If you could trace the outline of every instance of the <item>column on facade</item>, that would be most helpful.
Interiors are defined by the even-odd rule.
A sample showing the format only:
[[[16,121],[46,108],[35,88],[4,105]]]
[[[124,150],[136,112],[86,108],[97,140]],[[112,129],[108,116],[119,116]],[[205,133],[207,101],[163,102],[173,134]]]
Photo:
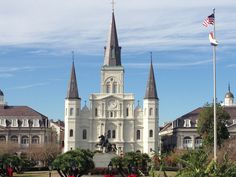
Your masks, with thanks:
[[[183,149],[184,148],[183,144],[184,136],[182,135],[178,136],[180,137],[180,148]]]
[[[122,103],[120,103],[120,117],[124,117],[122,115]]]
[[[89,121],[90,125],[90,131],[88,137],[88,141],[93,141],[92,136],[93,138],[93,127],[94,129],[92,122],[92,120]]]
[[[102,103],[102,117],[106,116],[105,115],[104,113],[105,107],[105,103]]]
[[[100,128],[100,136],[101,134],[102,136],[103,132],[104,123],[101,123]]]
[[[192,142],[192,148],[195,149],[195,136],[193,136],[195,135],[191,136]]]
[[[123,132],[124,127],[123,129],[124,124],[121,123],[120,130],[121,130],[120,133],[120,137],[121,135],[120,141],[124,141]]]
[[[134,141],[135,135],[135,122],[133,118],[132,124],[133,136],[131,136],[131,141]]]

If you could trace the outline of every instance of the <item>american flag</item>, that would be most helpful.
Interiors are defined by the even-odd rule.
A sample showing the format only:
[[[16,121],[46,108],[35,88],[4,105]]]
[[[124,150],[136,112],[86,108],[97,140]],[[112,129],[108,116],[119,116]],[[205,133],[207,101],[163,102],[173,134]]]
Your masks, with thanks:
[[[206,27],[208,27],[208,25],[211,25],[209,24],[214,25],[215,19],[214,14],[212,14],[210,15],[203,21],[203,25]]]

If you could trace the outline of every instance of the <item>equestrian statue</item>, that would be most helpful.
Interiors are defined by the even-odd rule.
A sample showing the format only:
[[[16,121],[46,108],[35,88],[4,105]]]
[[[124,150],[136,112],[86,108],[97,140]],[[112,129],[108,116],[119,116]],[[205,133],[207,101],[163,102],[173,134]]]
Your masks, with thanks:
[[[106,153],[111,152],[115,152],[117,151],[116,144],[111,144],[109,141],[107,136],[105,135],[101,135],[97,138],[101,139],[99,141],[99,143],[98,143],[94,146],[99,147],[103,150],[105,151],[102,151]]]

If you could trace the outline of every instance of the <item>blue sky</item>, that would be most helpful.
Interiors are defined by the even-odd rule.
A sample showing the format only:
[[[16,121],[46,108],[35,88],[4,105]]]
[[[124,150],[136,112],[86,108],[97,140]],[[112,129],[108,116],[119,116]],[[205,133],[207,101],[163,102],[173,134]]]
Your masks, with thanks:
[[[208,33],[213,28],[205,28],[202,24],[203,19],[212,13],[212,9],[216,7],[216,36],[220,44],[217,48],[217,96],[219,101],[223,99],[230,81],[232,93],[236,93],[236,64],[235,60],[236,52],[236,23],[236,0],[200,0],[196,1],[190,0],[165,0],[165,2],[154,0],[118,0],[115,5],[115,12],[119,41],[122,48],[122,63],[125,68],[125,90],[135,94],[136,102],[143,99],[149,70],[150,56],[149,52],[153,51],[153,59],[157,88],[160,101],[160,123],[172,120],[212,100],[213,95],[212,66],[212,50],[208,40]],[[27,105],[53,119],[64,119],[64,102],[71,66],[71,51],[75,50],[75,62],[79,91],[84,106],[84,100],[88,100],[90,93],[99,92],[100,86],[100,69],[103,63],[103,48],[106,43],[108,30],[111,19],[111,0],[95,0],[91,1],[85,0],[42,0],[38,1],[26,0],[0,0],[0,87],[5,94],[5,98],[9,105]]]

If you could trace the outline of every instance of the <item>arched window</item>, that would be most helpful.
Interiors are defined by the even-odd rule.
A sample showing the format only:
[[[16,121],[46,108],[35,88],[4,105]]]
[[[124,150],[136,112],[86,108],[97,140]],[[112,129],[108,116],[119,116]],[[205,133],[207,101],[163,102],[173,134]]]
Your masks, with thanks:
[[[198,148],[202,146],[202,138],[201,137],[197,137],[195,140],[195,147]]]
[[[16,143],[18,143],[18,137],[16,135],[12,135],[14,136],[11,136],[11,142]]]
[[[109,81],[106,85],[106,92],[109,93],[110,93],[111,89],[111,86]]]
[[[111,110],[110,114],[110,117],[113,117],[113,112]]]
[[[87,139],[87,130],[85,129],[84,128],[82,133],[83,135],[82,134],[83,137],[81,138],[86,139]]]
[[[69,136],[72,137],[73,137],[73,129],[70,129],[70,131]]]
[[[32,137],[32,144],[39,144],[39,136],[36,135]]]
[[[186,148],[192,148],[192,141],[191,137],[184,137],[183,142],[183,147]]]
[[[149,137],[153,137],[153,130],[149,130]]]
[[[139,140],[140,140],[141,136],[140,135],[140,130],[137,130],[136,135],[136,139]]]
[[[21,140],[21,144],[29,144],[29,137],[24,135],[25,136],[22,136]]]
[[[112,130],[112,138],[116,138],[116,131],[114,130]]]
[[[117,93],[118,92],[117,83],[118,82],[114,82],[113,85],[113,93]]]
[[[0,142],[6,142],[6,137],[4,136],[0,136]]]
[[[98,115],[98,110],[99,109],[95,108],[95,117],[99,116]]]
[[[107,133],[107,138],[111,138],[111,130],[108,130]]]
[[[126,116],[129,116],[129,108],[126,108]]]
[[[69,115],[72,116],[73,114],[73,108],[70,108],[70,112]]]
[[[153,108],[150,108],[149,111],[149,116],[152,116],[153,114]]]

